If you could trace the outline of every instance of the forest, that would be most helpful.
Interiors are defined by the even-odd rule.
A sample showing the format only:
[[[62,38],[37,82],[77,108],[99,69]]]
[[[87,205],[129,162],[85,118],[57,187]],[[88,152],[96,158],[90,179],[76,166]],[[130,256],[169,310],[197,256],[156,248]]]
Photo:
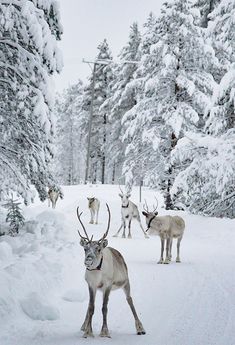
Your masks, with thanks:
[[[117,57],[113,57],[109,44],[105,38],[98,46],[97,55],[91,65],[92,71],[87,82],[78,81],[55,97],[50,77],[62,69],[62,56],[57,44],[63,35],[57,1],[19,1],[1,0],[0,6],[1,28],[0,50],[1,54],[0,68],[1,144],[0,156],[1,172],[1,199],[14,190],[28,204],[32,198],[32,184],[43,202],[47,196],[47,188],[51,185],[71,185],[82,183],[145,185],[160,191],[164,197],[166,209],[176,209],[187,210],[193,213],[222,217],[234,217],[235,194],[234,190],[235,154],[234,110],[235,92],[234,54],[235,50],[234,1],[222,0],[171,1],[164,3],[158,16],[151,12],[142,28],[135,21],[131,26],[127,42]]]
[[[57,150],[54,163],[57,178],[60,183],[72,185],[89,181],[93,183],[112,184],[125,183],[132,186],[142,184],[161,191],[164,197],[166,209],[184,209],[191,213],[234,218],[235,206],[234,178],[235,174],[235,114],[234,110],[235,96],[235,26],[234,22],[235,8],[234,1],[200,0],[191,2],[179,1],[165,2],[158,17],[150,13],[142,29],[136,22],[130,27],[129,38],[117,57],[113,57],[110,46],[106,39],[98,45],[96,58],[91,65],[92,70],[87,84],[80,80],[57,97],[56,106],[57,127],[56,136]],[[88,151],[88,140],[91,146]]]

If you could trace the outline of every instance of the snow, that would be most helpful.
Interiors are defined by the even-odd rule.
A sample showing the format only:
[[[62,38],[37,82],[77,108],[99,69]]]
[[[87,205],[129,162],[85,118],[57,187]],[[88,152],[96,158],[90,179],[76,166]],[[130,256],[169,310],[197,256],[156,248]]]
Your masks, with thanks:
[[[186,228],[181,247],[181,265],[173,262],[169,265],[157,265],[160,254],[160,241],[158,237],[145,239],[137,223],[133,221],[132,228],[133,239],[112,238],[120,224],[120,202],[118,186],[100,185],[94,186],[77,186],[63,187],[64,199],[59,199],[55,210],[49,209],[47,202],[41,203],[37,200],[30,206],[24,208],[24,215],[28,222],[18,237],[0,236],[0,318],[1,324],[0,345],[63,345],[88,344],[92,341],[97,345],[106,343],[136,345],[233,345],[235,341],[234,327],[235,307],[233,300],[235,285],[234,267],[235,263],[234,247],[235,243],[234,220],[210,218],[192,215],[182,212],[168,212],[181,215],[186,220]],[[85,317],[88,301],[88,291],[84,276],[84,255],[77,232],[79,226],[76,216],[76,206],[83,212],[82,218],[89,234],[94,234],[94,238],[98,239],[106,229],[107,217],[105,202],[109,203],[112,216],[109,238],[109,245],[122,252],[128,266],[133,300],[140,318],[147,332],[145,336],[137,336],[135,332],[134,321],[122,291],[112,291],[110,298],[108,316],[108,323],[112,339],[99,338],[102,321],[102,295],[97,293],[96,308],[93,320],[94,339],[83,339],[80,327]],[[86,197],[92,194],[100,199],[101,205],[99,225],[88,224],[90,216]],[[143,198],[151,205],[155,203],[156,191],[143,188]],[[138,188],[135,188],[131,199],[138,204]],[[166,214],[165,210],[159,207],[159,214]],[[173,248],[173,260],[176,255],[175,242]],[[162,202],[158,195],[160,206]]]
[[[54,307],[50,305],[44,305],[37,293],[33,292],[28,297],[21,301],[21,307],[25,314],[29,316],[31,319],[36,320],[43,320],[41,321],[48,320],[54,320],[59,319],[59,311]]]

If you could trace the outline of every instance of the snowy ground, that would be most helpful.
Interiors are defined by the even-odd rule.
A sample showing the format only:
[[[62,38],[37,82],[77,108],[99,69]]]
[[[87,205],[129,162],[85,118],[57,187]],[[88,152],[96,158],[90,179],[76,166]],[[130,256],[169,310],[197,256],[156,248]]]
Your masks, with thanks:
[[[235,306],[234,302],[235,280],[235,221],[227,219],[216,219],[194,216],[180,212],[186,222],[186,230],[182,243],[181,264],[157,265],[160,253],[160,240],[155,237],[145,240],[137,222],[133,224],[133,240],[111,237],[120,225],[120,203],[117,186],[98,186],[82,186],[64,187],[64,200],[59,200],[56,210],[49,210],[46,202],[42,204],[37,201],[31,206],[24,209],[27,220],[31,220],[26,229],[18,238],[0,236],[0,345],[73,345],[77,344],[156,345],[235,345]],[[83,339],[80,327],[84,319],[88,301],[87,287],[84,279],[83,250],[79,243],[77,230],[76,208],[78,204],[84,212],[83,218],[88,230],[95,238],[99,238],[105,229],[107,220],[106,201],[110,204],[112,216],[109,244],[120,251],[125,258],[128,266],[133,299],[141,320],[147,332],[145,336],[136,336],[133,318],[122,291],[112,291],[109,304],[108,321],[112,339],[105,339],[98,336],[101,326],[101,294],[97,294],[96,309],[93,321],[95,339]],[[86,196],[97,196],[101,201],[100,225],[88,225],[89,219]],[[151,206],[154,199],[154,192],[144,189],[144,196]],[[138,189],[133,191],[132,201],[137,201]],[[166,213],[160,208],[161,215]]]

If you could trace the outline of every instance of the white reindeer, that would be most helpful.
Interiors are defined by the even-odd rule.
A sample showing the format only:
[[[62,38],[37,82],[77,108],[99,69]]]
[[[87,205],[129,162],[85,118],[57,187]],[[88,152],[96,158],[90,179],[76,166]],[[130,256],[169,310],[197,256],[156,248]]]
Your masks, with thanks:
[[[128,226],[128,238],[132,238],[131,233],[131,222],[133,218],[137,220],[139,223],[140,227],[146,239],[148,236],[145,232],[143,227],[141,223],[140,215],[138,209],[138,208],[133,202],[129,200],[130,196],[131,196],[130,191],[125,193],[124,194],[119,184],[120,191],[122,192],[118,195],[120,196],[122,201],[121,210],[122,223],[120,227],[114,237],[117,237],[123,227],[123,230],[122,237],[125,238],[126,227]]]
[[[89,303],[84,323],[81,328],[84,333],[83,337],[93,337],[92,324],[92,319],[94,312],[95,300],[97,289],[101,290],[103,294],[103,307],[102,305],[103,323],[100,335],[102,337],[110,337],[110,335],[107,324],[107,308],[110,292],[115,289],[122,288],[124,291],[128,303],[134,316],[136,329],[138,336],[146,333],[137,315],[130,293],[130,286],[127,267],[123,257],[115,248],[107,247],[108,243],[106,238],[109,230],[111,216],[108,204],[106,204],[109,216],[107,229],[102,238],[97,241],[92,241],[93,237],[89,238],[85,228],[81,220],[81,214],[79,214],[79,208],[77,208],[77,213],[78,219],[85,233],[85,237],[80,234],[79,229],[78,232],[81,238],[80,244],[83,246],[85,253],[85,259],[84,263],[86,268],[85,279],[87,282],[89,290]]]
[[[185,226],[185,222],[181,217],[177,216],[169,216],[171,215],[163,216],[158,216],[158,212],[156,210],[157,206],[151,213],[148,209],[147,202],[146,207],[142,213],[146,217],[147,231],[149,235],[158,235],[161,240],[161,253],[160,260],[157,262],[160,264],[164,263],[169,264],[171,260],[172,256],[171,254],[172,250],[172,243],[174,238],[178,239],[177,240],[177,253],[176,262],[180,264],[180,245],[184,232]],[[164,253],[165,241],[166,243],[166,253],[165,262],[163,257]]]
[[[57,201],[60,196],[61,200],[63,198],[63,194],[59,188],[55,187],[50,187],[48,191],[48,206],[49,208],[51,203],[52,204],[52,208],[55,209]]]
[[[96,216],[96,220],[95,224],[98,224],[98,217],[100,205],[100,201],[96,198],[95,197],[89,198],[88,196],[87,200],[88,198],[88,207],[90,211],[91,215],[91,217],[90,224],[94,224],[94,219]]]

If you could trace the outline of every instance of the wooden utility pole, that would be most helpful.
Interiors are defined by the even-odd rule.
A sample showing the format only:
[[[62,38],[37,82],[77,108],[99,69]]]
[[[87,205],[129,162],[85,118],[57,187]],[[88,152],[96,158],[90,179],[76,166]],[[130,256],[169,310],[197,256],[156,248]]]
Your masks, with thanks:
[[[93,114],[94,92],[95,78],[96,68],[96,64],[95,62],[93,66],[92,79],[92,86],[91,97],[90,110],[88,128],[88,139],[87,148],[86,161],[85,180],[85,185],[88,181],[89,174],[90,158],[90,154],[91,138],[92,122],[93,118]],[[88,63],[90,62],[82,61]]]

